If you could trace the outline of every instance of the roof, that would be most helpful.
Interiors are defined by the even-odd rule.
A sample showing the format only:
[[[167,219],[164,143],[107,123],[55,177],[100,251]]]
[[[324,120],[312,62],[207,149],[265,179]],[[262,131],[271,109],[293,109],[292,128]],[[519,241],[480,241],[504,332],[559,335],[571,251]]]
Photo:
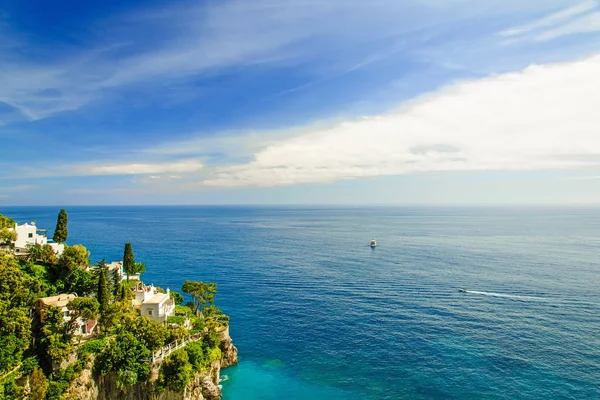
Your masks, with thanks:
[[[48,306],[60,307],[64,307],[71,301],[76,298],[77,298],[77,294],[58,294],[60,295],[50,297],[40,298],[39,300],[43,305]]]
[[[163,293],[156,293],[155,295],[148,300],[143,302],[143,304],[159,304],[166,300],[170,298],[169,294]]]

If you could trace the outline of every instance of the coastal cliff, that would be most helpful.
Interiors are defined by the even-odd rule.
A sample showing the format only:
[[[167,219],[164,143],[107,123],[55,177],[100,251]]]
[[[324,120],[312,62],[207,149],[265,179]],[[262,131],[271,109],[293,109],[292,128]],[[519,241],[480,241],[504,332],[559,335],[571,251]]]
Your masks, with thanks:
[[[221,369],[237,364],[237,349],[233,344],[228,327],[219,333],[221,355],[221,359],[212,362],[207,370],[200,373],[195,373],[186,388],[181,393],[168,390],[159,391],[157,384],[157,378],[160,364],[154,366],[151,381],[145,384],[138,384],[128,387],[123,390],[118,388],[115,374],[110,374],[94,377],[91,370],[93,362],[74,380],[64,396],[64,400],[198,400],[221,400],[221,390],[219,386],[220,373]]]

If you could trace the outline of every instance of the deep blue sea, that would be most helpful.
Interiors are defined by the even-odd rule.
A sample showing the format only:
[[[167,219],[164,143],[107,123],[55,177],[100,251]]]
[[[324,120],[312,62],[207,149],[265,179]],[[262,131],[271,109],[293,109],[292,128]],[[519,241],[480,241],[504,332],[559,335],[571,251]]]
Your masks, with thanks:
[[[143,280],[178,290],[186,279],[218,282],[217,304],[231,317],[231,334],[239,351],[240,365],[222,371],[224,400],[281,399],[424,399],[600,399],[600,208],[386,207],[69,207],[69,244],[84,243],[92,252],[92,261],[121,259],[125,241],[132,242],[136,258],[148,266]],[[0,212],[22,222],[34,220],[52,233],[59,207],[0,207]],[[372,250],[367,243],[375,237],[380,245]]]

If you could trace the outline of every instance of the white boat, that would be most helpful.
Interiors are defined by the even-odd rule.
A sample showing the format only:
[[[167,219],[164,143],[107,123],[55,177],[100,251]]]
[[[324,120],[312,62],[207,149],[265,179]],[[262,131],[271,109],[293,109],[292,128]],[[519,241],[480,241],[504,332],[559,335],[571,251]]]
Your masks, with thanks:
[[[372,248],[377,246],[376,240],[374,238],[372,241],[371,239],[370,246],[371,248],[372,246]]]

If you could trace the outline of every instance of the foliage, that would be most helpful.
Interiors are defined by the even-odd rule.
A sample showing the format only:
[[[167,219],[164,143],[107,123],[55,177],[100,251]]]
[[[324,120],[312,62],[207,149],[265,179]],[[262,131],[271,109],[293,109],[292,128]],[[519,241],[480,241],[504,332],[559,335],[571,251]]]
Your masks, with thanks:
[[[15,224],[16,224],[14,220],[0,214],[0,244],[8,244],[17,239],[17,235],[15,231],[9,231],[8,228],[14,228]]]
[[[89,258],[90,253],[82,244],[77,244],[72,246],[66,246],[58,261],[59,270],[61,271],[60,277],[66,277],[73,271],[77,269],[89,267],[90,263]]]
[[[191,342],[186,344],[184,348],[188,354],[190,363],[195,371],[201,371],[206,365],[206,357],[203,346],[201,341],[197,341],[195,342]]]
[[[206,324],[204,318],[196,316],[191,316],[192,333],[196,333],[204,331]]]
[[[174,291],[171,291],[170,294],[170,298],[174,300],[175,305],[179,305],[183,304],[184,300],[184,299],[183,295],[178,292]]]
[[[166,327],[159,322],[150,320],[146,315],[135,319],[127,325],[127,329],[143,342],[148,349],[152,351],[155,351],[164,346],[168,337],[169,333]]]
[[[96,319],[99,311],[99,305],[97,299],[93,298],[75,298],[66,305],[69,312],[70,319],[66,322],[65,331],[65,337],[67,338],[71,337],[79,325],[81,319]]]
[[[43,400],[46,394],[48,387],[48,382],[44,374],[41,369],[36,368],[32,373],[30,379],[30,383],[31,391],[30,398],[33,400]]]
[[[67,240],[68,234],[67,225],[68,221],[68,217],[65,209],[61,209],[58,215],[56,228],[54,233],[53,240],[58,243],[63,243]]]
[[[76,373],[75,366],[71,365],[71,366],[57,371],[52,378],[48,383],[48,388],[46,392],[45,400],[63,400],[63,394],[68,388],[74,380]]]
[[[117,297],[120,290],[121,282],[121,276],[118,268],[116,268],[111,271],[110,276],[112,295],[115,297]]]
[[[134,274],[135,266],[136,262],[135,261],[135,257],[132,248],[131,243],[127,242],[125,245],[124,251],[123,264],[123,268],[125,271],[127,279],[127,282],[129,282],[129,277]]]
[[[168,331],[169,337],[168,335],[167,343],[169,343],[173,342],[177,340],[181,340],[187,336],[189,335],[189,330],[184,327],[180,326],[169,327]]]
[[[96,287],[96,279],[92,273],[86,270],[80,269],[75,269],[71,274],[67,276],[65,282],[60,282],[63,283],[63,290],[67,292],[71,292],[83,297],[91,295],[95,291]]]
[[[23,353],[29,346],[31,330],[31,320],[29,316],[30,308],[42,292],[42,286],[39,280],[29,276],[22,271],[18,260],[7,255],[0,255],[0,374],[10,370],[21,361]]]
[[[186,320],[184,317],[176,315],[172,316],[169,316],[167,319],[167,323],[169,324],[184,325]]]
[[[190,381],[193,372],[192,365],[190,364],[187,352],[183,349],[179,349],[166,358],[162,364],[159,379],[159,385],[163,388],[178,392],[183,391]]]
[[[213,304],[217,291],[217,287],[216,283],[212,282],[204,283],[206,282],[192,281],[185,281],[182,287],[182,291],[191,295],[194,306],[194,311],[202,313],[202,308],[211,306]]]
[[[8,217],[1,214],[0,215],[0,228],[14,228],[14,227],[16,223],[14,220]]]
[[[99,305],[99,311],[101,316],[103,316],[108,306],[110,299],[110,291],[108,277],[108,269],[104,259],[98,264],[98,280],[96,292],[96,297],[98,301]]]
[[[203,314],[204,318],[206,322],[206,326],[210,329],[222,326],[228,326],[229,322],[229,317],[221,311],[218,307],[212,305],[204,309]]]
[[[112,373],[116,374],[117,380],[117,386],[122,389],[133,384],[146,382],[149,378],[150,370],[148,362],[143,362],[149,360],[150,352],[141,340],[137,339],[135,334],[131,332],[123,330],[113,339],[102,353],[97,357],[94,370],[96,374],[101,375]]]
[[[190,315],[192,311],[189,307],[185,306],[176,305],[174,308],[175,315],[184,316],[188,316]]]
[[[90,340],[86,342],[82,345],[79,347],[85,352],[91,354],[98,354],[102,352],[105,348],[106,347],[106,343],[105,339],[93,339],[95,340]]]
[[[68,333],[65,326],[61,309],[57,307],[47,307],[44,313],[44,323],[41,332],[41,336],[40,340],[42,357],[41,360],[46,360],[58,362],[67,358],[72,348],[71,337]]]
[[[211,341],[201,340],[202,341],[190,342],[184,348],[188,354],[189,360],[195,372],[200,372],[206,370],[210,365],[213,362],[221,358],[221,352],[219,348],[219,342],[213,343]]]
[[[27,256],[27,261],[32,262],[39,262],[45,265],[52,265],[57,264],[58,260],[55,251],[50,244],[46,244],[42,245],[38,243],[33,244],[27,244],[28,251]]]

